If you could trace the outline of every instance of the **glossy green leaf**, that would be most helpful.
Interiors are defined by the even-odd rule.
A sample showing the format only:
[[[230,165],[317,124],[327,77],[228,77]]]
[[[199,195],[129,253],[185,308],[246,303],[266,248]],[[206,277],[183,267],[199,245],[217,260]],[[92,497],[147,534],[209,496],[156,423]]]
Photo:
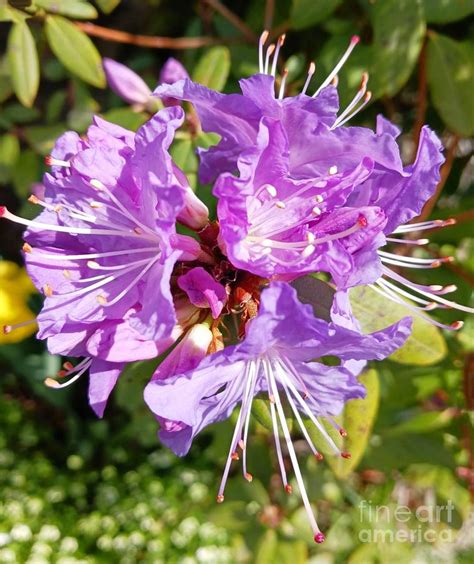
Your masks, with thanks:
[[[371,49],[372,61],[370,77],[370,88],[375,98],[385,95],[394,95],[406,82],[410,76],[417,61],[423,42],[425,31],[425,24],[420,0],[384,0],[374,3],[371,13],[374,37]]]
[[[390,356],[391,360],[404,364],[425,365],[435,364],[444,358],[447,352],[447,346],[441,331],[436,327],[423,319],[413,315],[411,311],[404,306],[396,304],[377,293],[368,287],[357,287],[350,290],[350,298],[354,314],[361,324],[364,333],[368,333],[385,328],[406,316],[413,316],[413,326],[412,333],[403,346]]]
[[[30,149],[26,149],[21,152],[21,158],[18,159],[12,171],[12,179],[15,189],[16,194],[21,198],[27,198],[31,193],[32,185],[40,180],[41,176],[40,165],[40,157]]]
[[[341,451],[351,453],[351,458],[347,459],[336,455],[330,445],[328,440],[321,431],[317,429],[311,421],[305,422],[306,427],[318,451],[324,455],[327,462],[338,478],[345,478],[357,467],[365,452],[378,409],[380,397],[379,377],[375,370],[371,369],[360,375],[360,380],[365,386],[367,390],[366,398],[352,400],[347,403],[342,414],[335,418],[338,424],[346,430],[348,436],[343,439],[337,430],[326,420],[322,419],[321,422],[327,434],[331,438]]]
[[[123,108],[116,108],[102,114],[105,119],[123,127],[130,130],[135,131],[148,120],[147,115],[141,112],[134,112],[131,108],[125,107]]]
[[[70,18],[83,19],[94,19],[98,17],[98,13],[94,6],[83,0],[35,0],[35,4],[50,13],[63,15]]]
[[[273,428],[271,413],[269,407],[268,401],[261,399],[254,399],[252,406],[252,414],[261,425],[272,432]]]
[[[181,139],[174,142],[170,149],[170,153],[174,161],[183,172],[188,173],[196,173],[198,165],[198,161],[193,142],[191,139]]]
[[[314,0],[292,0],[292,5],[290,15],[290,23],[294,29],[303,29],[323,21],[338,7],[342,0],[326,0],[322,1]]]
[[[96,2],[100,9],[103,13],[108,14],[110,13],[120,4],[121,0],[96,0]]]
[[[207,87],[218,91],[222,90],[226,83],[230,69],[230,51],[225,47],[218,46],[208,49],[205,53],[199,60],[195,68],[193,75],[193,80]]]
[[[448,23],[462,19],[471,14],[474,13],[474,2],[471,0],[423,0],[423,3],[425,18],[428,23]]]
[[[474,44],[467,42],[461,43],[442,35],[433,32],[429,34],[428,51],[428,78],[433,104],[443,119],[450,128],[460,134],[468,136],[474,134],[474,105],[473,101],[474,83]]]
[[[32,106],[38,90],[40,77],[38,54],[33,36],[26,22],[14,23],[9,33],[8,40],[7,52],[10,69],[13,88],[16,95],[22,104],[28,107]]]
[[[9,181],[13,168],[19,157],[20,153],[20,145],[18,139],[15,135],[8,133],[0,137],[0,183],[4,184]]]
[[[93,43],[85,33],[72,23],[63,17],[50,15],[46,19],[46,33],[49,44],[54,53],[65,67],[71,72],[86,82],[98,87],[105,87],[106,82],[104,73],[102,67],[100,55]]]
[[[420,413],[401,423],[387,430],[387,435],[394,436],[409,433],[426,433],[443,428],[450,424],[455,414],[454,410],[449,408],[442,411],[432,411]]]
[[[379,380],[378,373],[372,369],[363,373],[360,377],[360,381],[365,385],[367,392],[366,398],[360,399],[355,399],[348,402],[341,416],[337,419],[339,423],[347,432],[347,437],[341,443],[342,450],[350,453],[352,458],[348,459],[340,457],[328,456],[327,461],[334,471],[337,477],[344,479],[358,466],[365,452],[372,429],[377,413],[380,399]]]
[[[300,302],[311,305],[313,308],[314,315],[319,318],[330,321],[330,312],[335,291],[329,284],[310,275],[307,275],[299,278],[290,284],[296,289],[296,291]]]

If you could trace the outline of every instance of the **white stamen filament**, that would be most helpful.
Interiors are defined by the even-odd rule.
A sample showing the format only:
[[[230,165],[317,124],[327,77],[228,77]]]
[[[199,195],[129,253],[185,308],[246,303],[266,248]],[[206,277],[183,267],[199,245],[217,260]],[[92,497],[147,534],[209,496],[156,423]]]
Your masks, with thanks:
[[[403,239],[390,237],[386,237],[386,241],[388,242],[400,244],[405,244],[412,245],[423,246],[429,243],[429,239],[423,238],[425,239],[410,240],[412,239]]]
[[[383,289],[374,284],[369,285],[374,291],[386,298],[405,307],[409,310],[414,312],[415,315],[422,318],[433,325],[443,329],[450,330],[458,330],[463,326],[463,322],[459,321],[455,322],[451,325],[443,324],[426,315],[422,313],[421,309],[411,304],[387,288]]]
[[[310,84],[312,78],[315,72],[316,67],[314,62],[311,62],[308,70],[307,77],[305,83],[301,92],[301,94],[306,94],[308,88]]]
[[[265,60],[264,69],[264,74],[268,74],[270,57],[275,50],[275,46],[274,44],[270,44],[268,48],[267,48]]]
[[[311,527],[315,536],[320,532],[320,530],[315,519],[313,510],[309,501],[301,472],[288,427],[282,405],[280,399],[278,388],[275,381],[275,378],[271,370],[268,370],[268,387],[272,390],[272,394],[275,399],[275,403],[281,426],[286,443],[301,496]]]
[[[244,378],[246,381],[245,390],[243,396],[242,403],[237,422],[235,426],[226,463],[218,492],[217,499],[218,503],[224,501],[224,492],[232,460],[232,456],[235,451],[242,432],[242,426],[243,426],[246,413],[245,406],[253,377],[253,372],[251,376],[251,370],[256,371],[256,367],[255,363],[250,363],[246,365]]]
[[[406,233],[425,230],[435,229],[453,225],[457,222],[453,218],[445,220],[440,220],[440,219],[428,221],[417,223],[408,224],[400,226],[392,232],[395,234],[400,233]]]
[[[268,30],[264,30],[261,35],[259,39],[259,72],[262,73],[264,72],[264,63],[263,52],[263,48],[268,38],[269,34]]]
[[[110,236],[118,236],[137,237],[143,239],[151,239],[156,240],[156,236],[139,235],[133,231],[118,230],[110,229],[101,229],[74,227],[46,224],[32,220],[28,220],[11,213],[8,209],[0,206],[0,216],[22,225],[47,231],[60,232],[74,234],[101,235]]]
[[[89,368],[92,363],[92,358],[88,358],[84,360],[72,370],[68,372],[71,373],[78,371],[76,375],[66,382],[60,383],[56,380],[49,378],[45,379],[45,384],[49,387],[56,389],[64,388],[69,386],[78,380]]]
[[[363,109],[370,101],[372,97],[372,94],[369,90],[364,96],[363,102],[341,121],[337,121],[337,127],[340,127],[344,125],[349,121]]]
[[[271,75],[275,77],[276,75],[277,64],[280,51],[280,50],[283,45],[284,44],[286,35],[282,34],[278,39],[276,47],[275,55],[274,56],[271,69]]]
[[[313,95],[312,97],[316,97],[322,89],[329,85],[333,79],[346,62],[356,45],[358,44],[359,40],[359,36],[353,36],[350,42],[348,47],[343,55],[334,68],[325,80]]]
[[[59,256],[52,253],[46,253],[36,252],[36,250],[28,251],[34,258],[38,258],[42,260],[50,260],[54,262],[62,262],[72,260],[89,260],[99,258],[104,258],[149,252],[157,252],[157,247],[142,247],[144,248],[122,250],[118,251],[111,251],[100,253],[91,253],[71,255],[63,255]]]
[[[360,87],[356,94],[352,100],[348,105],[344,111],[337,117],[333,125],[330,129],[332,130],[338,127],[341,122],[348,116],[358,103],[364,96],[367,90],[368,74],[364,72],[362,79]]]
[[[282,74],[281,80],[278,97],[279,100],[282,100],[284,96],[285,90],[286,81],[288,76],[288,69],[284,69],[283,73]]]

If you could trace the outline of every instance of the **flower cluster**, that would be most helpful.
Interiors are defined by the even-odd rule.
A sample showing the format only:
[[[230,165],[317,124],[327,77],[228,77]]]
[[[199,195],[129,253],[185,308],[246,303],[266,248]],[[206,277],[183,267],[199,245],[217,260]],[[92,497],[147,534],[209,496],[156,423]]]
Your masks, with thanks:
[[[259,46],[260,73],[240,81],[241,94],[219,94],[191,81],[177,61],[167,63],[155,93],[132,71],[112,60],[104,61],[110,86],[128,102],[154,115],[135,133],[96,117],[84,138],[70,131],[59,138],[47,162],[51,169],[30,201],[44,208],[36,220],[25,220],[0,206],[0,216],[26,226],[24,250],[28,274],[46,299],[38,318],[38,338],[46,340],[49,352],[82,359],[77,364],[67,361],[56,379],[48,378],[45,384],[57,388],[69,385],[88,371],[90,405],[100,417],[126,362],[154,358],[168,352],[144,390],[144,399],[160,424],[160,440],[180,456],[187,453],[195,436],[208,425],[229,417],[237,405],[241,405],[216,501],[222,502],[232,461],[242,458],[243,477],[251,481],[246,455],[253,399],[260,394],[267,398],[283,487],[291,494],[284,457],[287,451],[316,542],[325,540],[312,511],[285,414],[289,411],[316,458],[322,459],[306,427],[314,424],[338,456],[344,456],[320,421],[325,419],[345,436],[335,420],[350,399],[364,397],[365,389],[358,379],[368,360],[382,360],[403,345],[410,333],[411,321],[408,317],[381,331],[364,336],[349,307],[348,288],[365,284],[397,303],[404,303],[417,315],[440,306],[472,311],[441,297],[456,288],[414,284],[398,272],[399,267],[428,268],[439,266],[443,260],[417,259],[382,249],[388,244],[424,245],[425,239],[404,239],[399,236],[451,223],[435,221],[411,223],[435,190],[443,160],[441,143],[433,131],[423,127],[416,162],[404,167],[396,140],[399,129],[380,116],[375,130],[345,125],[370,99],[366,74],[352,102],[340,112],[335,78],[359,40],[355,36],[336,67],[314,93],[309,94],[315,67],[312,63],[300,95],[285,98],[287,71],[277,80],[278,57],[285,37],[264,49],[269,35],[263,32]],[[212,221],[206,208],[168,152],[176,131],[184,122],[183,100],[192,103],[203,130],[219,134],[219,143],[199,153],[201,182],[212,183],[217,203],[217,220]],[[336,292],[326,319],[315,317],[313,307],[299,297],[294,280],[318,272],[327,273]],[[324,364],[326,356],[337,357],[337,364]]]

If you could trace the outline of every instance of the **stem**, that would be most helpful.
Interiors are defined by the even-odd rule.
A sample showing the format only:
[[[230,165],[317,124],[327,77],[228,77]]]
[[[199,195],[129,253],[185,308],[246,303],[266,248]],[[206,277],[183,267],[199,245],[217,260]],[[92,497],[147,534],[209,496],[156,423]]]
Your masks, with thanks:
[[[144,47],[162,49],[188,49],[225,43],[226,41],[220,38],[206,37],[208,36],[175,38],[155,36],[149,36],[134,34],[127,32],[108,28],[88,22],[83,22],[75,21],[74,24],[88,35],[100,38],[109,41],[134,45]]]
[[[275,0],[266,0],[265,10],[264,17],[264,23],[263,28],[270,31],[272,27],[273,21],[275,4]]]
[[[427,97],[428,93],[427,82],[427,77],[426,54],[427,48],[426,37],[420,53],[418,64],[418,86],[417,103],[416,118],[413,133],[414,146],[418,147],[421,130],[425,122],[427,107]],[[416,156],[416,152],[413,156],[413,161]]]
[[[210,6],[219,13],[233,25],[237,29],[243,34],[250,43],[255,43],[258,41],[258,37],[256,35],[252,30],[244,21],[228,8],[219,1],[221,0],[204,0],[204,2]]]

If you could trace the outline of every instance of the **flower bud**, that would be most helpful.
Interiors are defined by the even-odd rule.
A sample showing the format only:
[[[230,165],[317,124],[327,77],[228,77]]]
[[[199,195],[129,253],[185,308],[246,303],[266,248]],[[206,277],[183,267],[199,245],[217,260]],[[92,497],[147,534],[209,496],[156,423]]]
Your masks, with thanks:
[[[160,73],[159,80],[159,84],[171,84],[185,78],[189,78],[187,71],[181,63],[175,59],[171,57],[166,62],[162,68]],[[165,97],[161,99],[165,106],[170,106],[179,105],[182,103],[180,101],[174,98],[170,97]]]
[[[110,87],[114,92],[129,104],[141,104],[146,105],[151,97],[151,91],[142,78],[133,71],[124,65],[108,58],[103,58],[103,65],[107,80]]]

